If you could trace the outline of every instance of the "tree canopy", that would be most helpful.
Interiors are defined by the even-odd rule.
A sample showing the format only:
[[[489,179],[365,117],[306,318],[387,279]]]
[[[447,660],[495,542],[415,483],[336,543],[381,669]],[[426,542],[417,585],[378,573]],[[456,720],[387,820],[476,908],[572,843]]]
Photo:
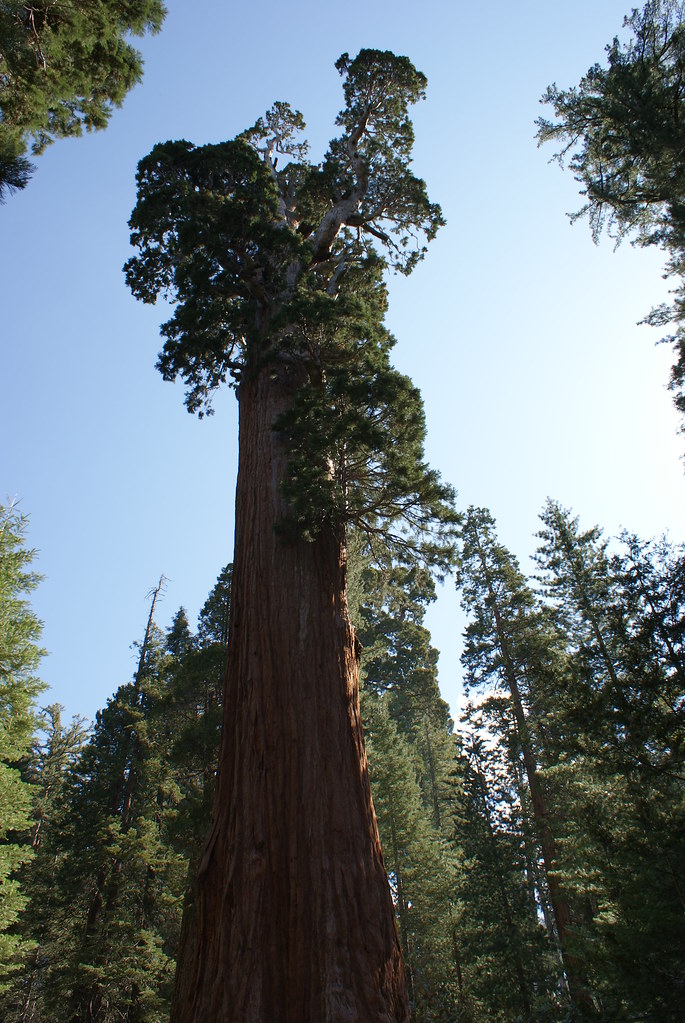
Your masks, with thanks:
[[[656,325],[676,324],[675,334],[669,338],[677,355],[670,382],[677,408],[685,414],[685,287],[682,283],[685,266],[685,9],[682,0],[649,0],[641,11],[635,9],[623,21],[632,34],[626,43],[617,37],[606,47],[607,65],[594,64],[576,87],[561,89],[555,84],[548,88],[540,101],[553,107],[556,120],[538,119],[538,140],[562,145],[554,157],[562,166],[567,161],[587,201],[571,219],[588,218],[595,241],[606,230],[617,242],[630,235],[638,245],[657,245],[668,253],[667,274],[678,280],[673,307],[658,307],[647,319]]]
[[[28,4],[15,0],[0,0],[0,201],[4,192],[24,187],[30,177],[31,165],[25,155],[29,149],[36,156],[54,139],[81,135],[84,130],[89,131],[106,127],[114,108],[121,105],[127,93],[143,77],[141,54],[127,41],[127,37],[160,30],[165,13],[161,0],[72,0],[67,4],[48,3],[44,0]]]
[[[383,322],[387,299],[383,273],[389,268],[409,274],[443,222],[440,208],[428,199],[425,183],[410,171],[413,132],[407,108],[424,95],[425,79],[406,58],[375,50],[362,50],[354,60],[344,54],[337,63],[347,104],[336,120],[342,131],[319,164],[308,161],[302,115],[280,101],[248,130],[228,142],[198,147],[184,140],[159,144],[139,163],[138,201],[131,218],[132,242],[140,252],[126,263],[126,278],[135,296],[147,303],[162,295],[175,301],[174,316],[161,328],[166,341],[157,365],[165,378],[185,380],[187,408],[201,416],[209,411],[217,387],[288,368],[298,386],[274,426],[288,439],[289,476],[282,484],[292,512],[284,527],[314,537],[327,522],[352,523],[372,537],[381,531],[400,549],[420,551],[430,560],[445,563],[450,543],[440,527],[452,519],[450,490],[423,461],[425,422],[419,394],[408,379],[390,366],[389,354],[394,342]]]

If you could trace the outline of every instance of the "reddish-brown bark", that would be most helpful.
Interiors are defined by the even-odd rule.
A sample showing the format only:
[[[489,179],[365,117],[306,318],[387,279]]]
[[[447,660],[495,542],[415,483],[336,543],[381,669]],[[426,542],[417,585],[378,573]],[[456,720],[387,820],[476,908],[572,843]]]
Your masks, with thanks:
[[[240,385],[240,462],[236,502],[236,532],[229,649],[221,749],[213,824],[184,926],[172,1018],[174,1023],[398,1023],[410,1019],[393,908],[371,800],[358,697],[358,650],[346,605],[344,544],[332,528],[312,542],[285,539],[274,528],[287,511],[279,488],[287,467],[287,453],[281,437],[271,427],[293,392],[286,366],[277,374],[266,371]]]

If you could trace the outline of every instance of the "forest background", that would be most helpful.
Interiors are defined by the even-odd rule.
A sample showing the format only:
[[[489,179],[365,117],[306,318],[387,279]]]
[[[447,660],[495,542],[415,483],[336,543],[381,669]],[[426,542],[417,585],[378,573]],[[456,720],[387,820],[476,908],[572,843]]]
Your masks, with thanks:
[[[574,180],[548,163],[553,152],[535,148],[538,99],[548,84],[571,85],[599,58],[628,12],[622,0],[568,5],[492,3],[485,13],[465,4],[395,2],[279,5],[184,4],[171,0],[161,34],[140,40],[146,75],[102,134],[53,144],[37,161],[35,177],[1,211],[4,244],[0,258],[4,363],[0,432],[5,439],[0,490],[31,516],[28,543],[40,550],[38,568],[46,577],[33,599],[49,654],[40,671],[53,690],[43,697],[89,718],[132,673],[137,654],[128,647],[146,617],[146,594],[163,572],[170,582],[157,619],[164,625],[182,602],[193,621],[221,567],[231,559],[237,442],[235,400],[227,390],[217,398],[215,417],[200,422],[187,415],[174,386],[162,383],[154,366],[165,309],[141,307],[126,290],[120,268],[130,253],[126,222],[135,201],[135,163],[159,140],[184,137],[197,144],[230,138],[281,98],[304,112],[316,157],[323,152],[339,102],[339,81],[332,65],[341,52],[371,46],[407,54],[429,79],[428,101],[416,108],[416,170],[443,208],[448,223],[411,279],[391,279],[389,327],[398,339],[393,361],[420,387],[427,408],[429,461],[460,491],[459,506],[486,505],[497,519],[501,540],[523,559],[534,549],[538,515],[548,494],[613,535],[624,527],[650,537],[670,528],[678,540],[685,494],[677,419],[666,390],[671,353],[640,320],[666,295],[659,252],[594,244],[584,224],[570,228],[565,214],[581,206]],[[440,654],[440,688],[455,711],[460,698],[459,635],[463,621],[453,587],[443,586],[427,621]]]

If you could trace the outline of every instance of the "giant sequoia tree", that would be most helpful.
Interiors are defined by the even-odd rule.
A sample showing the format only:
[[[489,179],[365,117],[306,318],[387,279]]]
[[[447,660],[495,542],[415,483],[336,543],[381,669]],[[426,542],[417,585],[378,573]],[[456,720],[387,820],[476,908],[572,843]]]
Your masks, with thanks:
[[[230,380],[236,388],[241,412],[234,565],[224,715],[214,817],[195,891],[187,904],[173,1015],[175,1021],[404,1021],[408,1010],[394,915],[371,801],[358,704],[358,645],[347,611],[345,533],[351,523],[372,541],[380,535],[393,551],[440,565],[449,556],[444,524],[452,518],[449,491],[423,461],[424,418],[418,392],[388,362],[393,340],[382,323],[387,299],[382,275],[387,266],[409,273],[442,222],[439,207],[429,202],[424,183],[410,172],[413,130],[406,110],[424,94],[425,79],[406,58],[366,49],[339,59],[346,105],[336,120],[341,130],[319,165],[307,161],[303,118],[282,102],[235,140],[197,148],[184,140],[157,145],[138,167],[138,201],[130,222],[139,252],[126,266],[132,292],[146,302],[165,294],[177,303],[158,365],[166,379],[184,378],[190,411],[206,412],[215,388]]]

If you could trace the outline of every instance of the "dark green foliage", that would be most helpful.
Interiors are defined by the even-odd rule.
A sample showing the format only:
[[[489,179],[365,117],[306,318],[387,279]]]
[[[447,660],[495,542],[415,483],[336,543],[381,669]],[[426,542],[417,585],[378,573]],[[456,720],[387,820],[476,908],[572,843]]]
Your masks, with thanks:
[[[25,187],[31,175],[33,168],[30,162],[21,155],[21,148],[8,132],[0,133],[0,203],[4,203],[9,194]]]
[[[255,149],[242,139],[197,148],[184,141],[159,144],[140,162],[137,176],[139,200],[130,220],[132,242],[142,253],[126,264],[127,281],[137,299],[153,303],[160,294],[178,303],[173,318],[161,328],[167,340],[158,365],[165,379],[172,380],[180,375],[188,382],[187,405],[190,412],[208,412],[213,392],[230,377],[238,376],[244,367],[247,346],[258,346],[258,325],[255,321],[255,295],[277,296],[283,287],[286,270],[305,245],[298,233],[278,225],[279,197],[277,185]]]
[[[186,404],[192,412],[209,413],[214,390],[229,380],[236,386],[266,373],[273,382],[288,378],[289,393],[274,424],[290,448],[288,477],[281,481],[291,509],[282,531],[312,538],[325,528],[353,525],[371,535],[382,534],[395,548],[444,567],[449,561],[452,492],[423,461],[425,426],[420,396],[409,380],[391,367],[388,355],[394,342],[383,323],[387,300],[383,274],[388,266],[409,273],[442,223],[439,207],[428,201],[424,184],[409,171],[413,135],[407,107],[422,97],[426,79],[405,58],[365,49],[352,61],[346,55],[338,62],[347,106],[336,122],[344,129],[319,165],[306,161],[307,144],[297,140],[305,121],[285,103],[278,103],[256,124],[232,141],[197,148],[184,141],[159,144],[138,166],[138,202],[131,216],[132,242],[140,252],[125,265],[127,280],[135,296],[148,303],[163,295],[176,303],[175,315],[161,328],[166,340],[158,365],[166,380],[181,376],[187,384]]]
[[[82,730],[79,722],[65,730],[53,716],[48,746],[31,771],[42,791],[37,800],[34,838],[38,843],[37,854],[25,877],[32,904],[25,918],[26,930],[36,949],[10,1000],[11,1019],[64,1019],[66,1023],[108,1023],[122,1019],[153,1023],[164,1019],[172,976],[186,863],[170,846],[167,826],[175,804],[176,788],[166,763],[163,735],[152,713],[163,691],[161,651],[151,612],[134,681],[120,689],[97,718],[91,739],[76,758]],[[52,781],[57,792],[48,791]]]
[[[58,813],[66,775],[73,769],[89,735],[89,727],[83,718],[74,717],[69,725],[62,724],[62,705],[52,703],[42,711],[40,722],[40,734],[33,744],[29,760],[23,772],[25,777],[34,788],[34,798],[32,812],[31,845],[35,850],[43,844],[43,831],[50,831],[54,826],[54,820]]]
[[[33,812],[25,815],[25,847],[34,851],[20,878],[29,905],[15,929],[24,951],[23,964],[0,1002],[0,1016],[10,1023],[23,1023],[63,1019],[68,1023],[108,1023],[123,1019],[133,1023],[163,1023],[168,1011],[189,861],[196,856],[209,823],[218,748],[231,570],[225,567],[200,613],[198,635],[192,633],[182,608],[164,637],[155,628],[151,612],[133,682],[120,688],[98,717],[89,742],[81,720],[62,726],[59,707],[47,708],[43,725],[45,732],[23,765],[23,775],[33,786]]]
[[[385,306],[385,291],[380,275],[383,265],[375,255],[345,274],[335,299],[322,295],[319,301],[323,321],[309,344],[309,356],[313,362],[310,378],[298,391],[291,408],[273,424],[288,438],[290,454],[289,474],[283,488],[292,509],[289,526],[306,535],[315,535],[327,522],[352,526],[391,548],[396,556],[411,559],[418,551],[427,562],[444,567],[450,560],[451,529],[456,518],[450,509],[451,491],[424,461],[425,420],[420,394],[408,378],[394,370],[388,359],[394,340],[378,319]]]
[[[8,1023],[21,1023],[48,1018],[50,1014],[45,1005],[45,977],[51,961],[53,936],[58,928],[55,884],[57,863],[54,842],[65,822],[65,785],[78,760],[88,736],[88,730],[81,718],[74,718],[69,725],[63,725],[61,719],[62,707],[51,704],[42,714],[40,735],[36,740],[22,772],[33,787],[34,798],[31,816],[31,826],[25,838],[32,850],[31,859],[22,867],[21,878],[22,886],[27,898],[27,908],[16,926],[26,949],[21,969],[0,1001],[0,1016]]]
[[[568,158],[571,170],[582,185],[587,204],[575,216],[588,215],[595,238],[606,228],[615,238],[636,231],[641,243],[661,242],[663,232],[677,231],[682,212],[680,205],[685,189],[685,168],[682,157],[685,140],[682,118],[685,84],[681,79],[685,55],[684,6],[679,0],[650,0],[641,11],[635,10],[623,22],[633,35],[626,44],[616,37],[606,49],[608,66],[594,65],[576,88],[561,90],[555,85],[548,88],[541,102],[553,104],[558,122],[538,119],[540,142],[561,140],[564,144],[556,158],[561,162]]]
[[[562,165],[567,159],[587,201],[573,219],[587,215],[596,240],[605,228],[617,241],[630,234],[639,245],[658,245],[668,253],[667,273],[681,280],[685,266],[685,84],[685,7],[680,0],[650,0],[641,11],[633,10],[623,23],[633,34],[626,44],[615,38],[607,48],[607,67],[595,64],[576,87],[563,91],[555,85],[548,88],[541,101],[553,105],[557,121],[538,119],[538,139],[562,144],[555,157]],[[648,319],[658,325],[674,323],[677,327],[671,339],[677,356],[670,381],[677,407],[685,414],[685,339],[682,323],[685,312],[685,291],[679,282],[673,308],[660,307]]]
[[[24,538],[27,522],[14,506],[0,507],[0,992],[16,966],[23,946],[15,925],[26,900],[17,879],[18,868],[30,855],[30,846],[21,836],[30,828],[32,789],[22,776],[20,768],[30,750],[37,723],[35,701],[45,685],[34,675],[43,652],[40,646],[41,624],[30,608],[28,597],[41,578],[31,568],[34,552],[26,548]]]
[[[558,938],[568,959],[567,908],[564,893],[555,885],[551,893],[548,873],[556,868],[556,796],[542,770],[548,760],[546,696],[563,675],[563,661],[546,618],[515,558],[497,539],[494,520],[486,509],[469,508],[462,530],[458,580],[464,608],[471,617],[464,634],[464,682],[467,693],[479,694],[464,716],[469,730],[465,782],[472,799],[465,812],[472,840],[480,850],[476,864],[486,879],[491,899],[502,915],[505,926],[491,936],[495,946],[501,941],[508,964],[509,995],[505,986],[498,995],[500,1014],[511,997],[526,1019],[554,1005],[559,978],[555,965],[559,955]],[[538,922],[546,919],[547,933],[538,930]],[[467,903],[480,904],[470,893]]]
[[[222,569],[213,588],[200,612],[198,622],[198,641],[203,646],[218,644],[225,651],[228,645],[229,633],[229,619],[232,579],[232,565],[229,564]]]
[[[129,34],[142,35],[147,31],[159,31],[166,11],[160,0],[75,0],[61,4],[39,2],[28,5],[18,0],[2,0],[0,8],[0,190],[23,188],[30,176],[31,166],[24,156],[29,147],[34,154],[40,153],[52,140],[106,127],[114,108],[121,105],[127,93],[142,77],[142,56],[125,40]]]
[[[651,746],[655,764],[664,772],[672,771],[678,773],[685,759],[682,702],[685,691],[685,553],[682,546],[674,546],[665,537],[650,543],[643,543],[637,536],[624,533],[621,538],[626,552],[613,565],[621,590],[621,603],[630,615],[630,642],[622,652],[625,674],[640,679],[640,690],[634,694],[637,701],[633,718],[633,731],[649,722],[648,729],[641,737],[642,747]]]
[[[346,130],[343,137],[332,142],[321,172],[334,195],[343,195],[358,182],[359,172],[356,163],[361,158],[364,162],[362,173],[368,182],[360,209],[348,225],[365,230],[388,246],[390,264],[405,273],[411,272],[426,250],[421,240],[431,241],[443,222],[440,207],[427,201],[424,182],[408,171],[414,139],[413,127],[407,113],[408,105],[424,98],[427,80],[406,57],[397,57],[388,51],[362,50],[353,60],[345,53],[335,64],[344,81],[343,89],[346,106],[335,122]]]
[[[420,755],[389,714],[387,699],[365,701],[365,731],[368,747],[373,796],[384,853],[384,858],[393,891],[414,1019],[419,1023],[446,1023],[453,1018],[458,1004],[458,992],[453,943],[454,909],[453,902],[457,862],[454,852],[443,839],[432,818],[431,808],[425,804],[419,781],[423,766]]]
[[[509,963],[509,995],[504,979],[486,1002],[480,1001],[478,978],[469,977],[468,960],[463,975],[472,986],[474,1011],[506,1017],[507,1004],[524,1006],[524,991],[534,1018],[562,1018],[564,999],[554,983],[557,937],[574,1013],[581,1019],[598,1017],[619,1021],[679,1019],[685,959],[682,940],[684,909],[677,881],[685,856],[683,742],[682,607],[682,552],[664,542],[644,545],[634,537],[625,537],[626,554],[611,556],[599,529],[580,530],[578,520],[556,502],[548,501],[541,517],[537,591],[522,574],[514,558],[495,540],[493,519],[483,510],[470,510],[464,527],[460,563],[464,602],[471,615],[464,652],[466,681],[481,694],[468,713],[470,739],[472,751],[463,784],[472,801],[462,813],[461,833],[464,850],[478,849],[478,836],[491,835],[474,860],[483,887],[513,924],[484,931],[483,951],[501,944]],[[490,914],[468,884],[468,872],[462,876],[465,929],[461,943],[468,949],[474,908],[485,924]],[[537,917],[547,930],[530,926]],[[480,811],[473,814],[481,789]]]
[[[448,707],[440,696],[437,681],[437,652],[431,645],[430,634],[423,623],[427,606],[435,599],[435,585],[428,571],[416,565],[409,568],[396,562],[387,550],[376,545],[372,561],[359,533],[351,535],[348,588],[351,614],[362,646],[361,695],[373,796],[386,864],[395,899],[399,932],[408,976],[413,1018],[419,1023],[447,1023],[454,1018],[459,1002],[458,970],[454,950],[454,892],[460,849],[446,839],[452,787],[449,780],[454,764],[455,747]]]
[[[538,864],[530,859],[527,835],[530,825],[511,771],[510,758],[501,744],[479,738],[477,716],[472,712],[463,719],[468,731],[454,769],[455,787],[450,821],[462,850],[463,865],[456,879],[457,912],[454,931],[462,966],[463,998],[470,1018],[479,1021],[564,1019],[565,1009],[556,989],[559,969],[554,946],[550,941],[539,902]]]
[[[68,1006],[68,1019],[107,1021],[118,1019],[163,1020],[174,968],[173,954],[180,921],[180,901],[185,875],[185,862],[169,848],[168,827],[175,803],[175,786],[167,765],[162,733],[151,711],[161,696],[161,665],[158,641],[151,635],[147,641],[143,667],[132,684],[120,688],[105,710],[98,714],[93,736],[72,773],[64,796],[67,807],[59,834],[52,839],[57,857],[54,923],[62,923],[59,932],[53,934],[50,971],[45,983],[47,1007]]]
[[[157,713],[168,729],[167,749],[178,791],[177,803],[170,833],[175,848],[191,861],[197,858],[210,823],[222,717],[222,701],[227,652],[232,566],[228,565],[221,572],[199,615],[197,636],[191,635],[183,609],[178,612],[166,640],[166,647],[171,656],[166,665],[167,690]]]
[[[586,902],[582,936],[591,952],[594,983],[600,1003],[610,1018],[631,1020],[653,1012],[662,1020],[678,1020],[685,982],[684,908],[678,879],[685,866],[685,766],[683,740],[685,729],[683,677],[679,662],[682,640],[682,552],[664,543],[645,545],[627,536],[627,554],[610,559],[599,529],[580,531],[577,519],[552,501],[543,512],[542,544],[537,556],[559,628],[569,639],[571,672],[566,677],[567,690],[556,717],[561,720],[554,777],[564,803],[560,842],[566,884]]]

